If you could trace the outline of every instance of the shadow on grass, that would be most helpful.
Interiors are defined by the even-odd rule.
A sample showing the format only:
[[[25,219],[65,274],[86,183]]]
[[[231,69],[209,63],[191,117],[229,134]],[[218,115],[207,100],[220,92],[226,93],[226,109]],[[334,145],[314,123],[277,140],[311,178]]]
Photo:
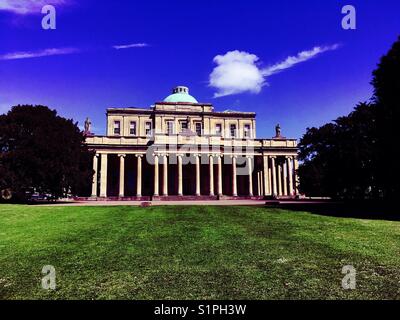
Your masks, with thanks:
[[[400,221],[400,209],[392,203],[381,202],[379,201],[350,202],[314,201],[316,202],[310,201],[304,202],[300,201],[296,203],[292,202],[282,202],[274,206],[274,207],[296,211],[304,211],[319,215],[337,217],[347,218],[368,219],[377,220]]]

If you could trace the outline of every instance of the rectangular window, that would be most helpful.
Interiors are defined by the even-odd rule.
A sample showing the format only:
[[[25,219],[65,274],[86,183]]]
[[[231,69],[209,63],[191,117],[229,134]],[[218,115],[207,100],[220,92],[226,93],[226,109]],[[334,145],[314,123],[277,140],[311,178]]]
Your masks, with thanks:
[[[244,137],[246,138],[250,138],[251,136],[251,126],[249,124],[245,124],[244,127]]]
[[[150,136],[151,135],[152,127],[152,122],[146,122],[145,125],[145,132],[146,136]]]
[[[120,135],[121,133],[121,122],[119,121],[114,121],[114,135]]]
[[[173,135],[174,133],[174,121],[168,121],[166,122],[167,126],[167,134],[169,135]]]
[[[136,136],[137,132],[136,121],[131,121],[130,124],[130,135]]]
[[[195,127],[197,136],[201,136],[202,134],[202,124],[200,123],[195,123]]]
[[[236,131],[237,129],[236,124],[231,124],[230,127],[230,136],[231,138],[235,138],[236,136]]]
[[[215,134],[218,136],[222,136],[222,124],[216,124],[215,130]]]
[[[183,121],[180,123],[181,127],[181,133],[182,133],[188,129],[188,123],[185,121]]]

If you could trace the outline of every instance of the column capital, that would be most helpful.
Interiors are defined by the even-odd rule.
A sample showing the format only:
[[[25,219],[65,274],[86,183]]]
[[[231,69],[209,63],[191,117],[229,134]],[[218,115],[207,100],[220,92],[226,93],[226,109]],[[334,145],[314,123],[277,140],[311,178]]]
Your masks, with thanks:
[[[140,158],[144,157],[143,156],[143,154],[136,154],[135,157]]]
[[[274,155],[272,155],[268,156],[272,159],[276,159],[278,157]]]
[[[100,154],[99,153],[95,153],[94,156],[95,158],[99,158]]]
[[[126,154],[118,154],[118,157],[122,158],[120,157],[125,158],[126,156]]]

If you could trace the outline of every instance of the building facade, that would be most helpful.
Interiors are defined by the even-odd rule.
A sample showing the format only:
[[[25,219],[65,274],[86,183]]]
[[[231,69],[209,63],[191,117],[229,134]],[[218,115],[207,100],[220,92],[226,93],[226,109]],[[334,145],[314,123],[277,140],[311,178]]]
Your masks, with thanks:
[[[297,163],[297,140],[287,139],[281,135],[279,125],[276,129],[276,136],[269,139],[256,139],[256,114],[251,112],[240,112],[228,110],[223,112],[216,112],[211,104],[198,102],[190,95],[187,87],[180,86],[175,88],[170,96],[148,109],[134,108],[107,108],[107,132],[105,136],[97,136],[90,134],[90,125],[85,125],[86,142],[96,153],[93,160],[94,177],[92,187],[92,199],[146,200],[209,199],[265,198],[270,197],[289,198],[298,196]]]

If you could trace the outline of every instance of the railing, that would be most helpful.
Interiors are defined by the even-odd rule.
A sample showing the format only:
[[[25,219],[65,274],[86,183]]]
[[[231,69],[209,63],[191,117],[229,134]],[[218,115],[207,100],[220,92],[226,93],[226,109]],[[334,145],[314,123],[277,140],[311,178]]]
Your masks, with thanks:
[[[284,139],[280,140],[276,139],[249,139],[227,138],[216,136],[194,136],[172,135],[157,134],[153,137],[146,137],[138,136],[140,137],[100,136],[86,137],[86,143],[90,145],[95,145],[110,146],[114,145],[131,146],[145,146],[149,144],[164,145],[216,145],[228,147],[234,147],[239,146],[246,147],[287,148],[297,148],[297,141],[293,139]]]
[[[152,140],[151,137],[126,137],[114,136],[116,137],[111,136],[107,137],[108,136],[94,136],[92,137],[87,137],[86,139],[86,143],[90,145],[127,145],[125,146],[132,145],[146,145]]]

